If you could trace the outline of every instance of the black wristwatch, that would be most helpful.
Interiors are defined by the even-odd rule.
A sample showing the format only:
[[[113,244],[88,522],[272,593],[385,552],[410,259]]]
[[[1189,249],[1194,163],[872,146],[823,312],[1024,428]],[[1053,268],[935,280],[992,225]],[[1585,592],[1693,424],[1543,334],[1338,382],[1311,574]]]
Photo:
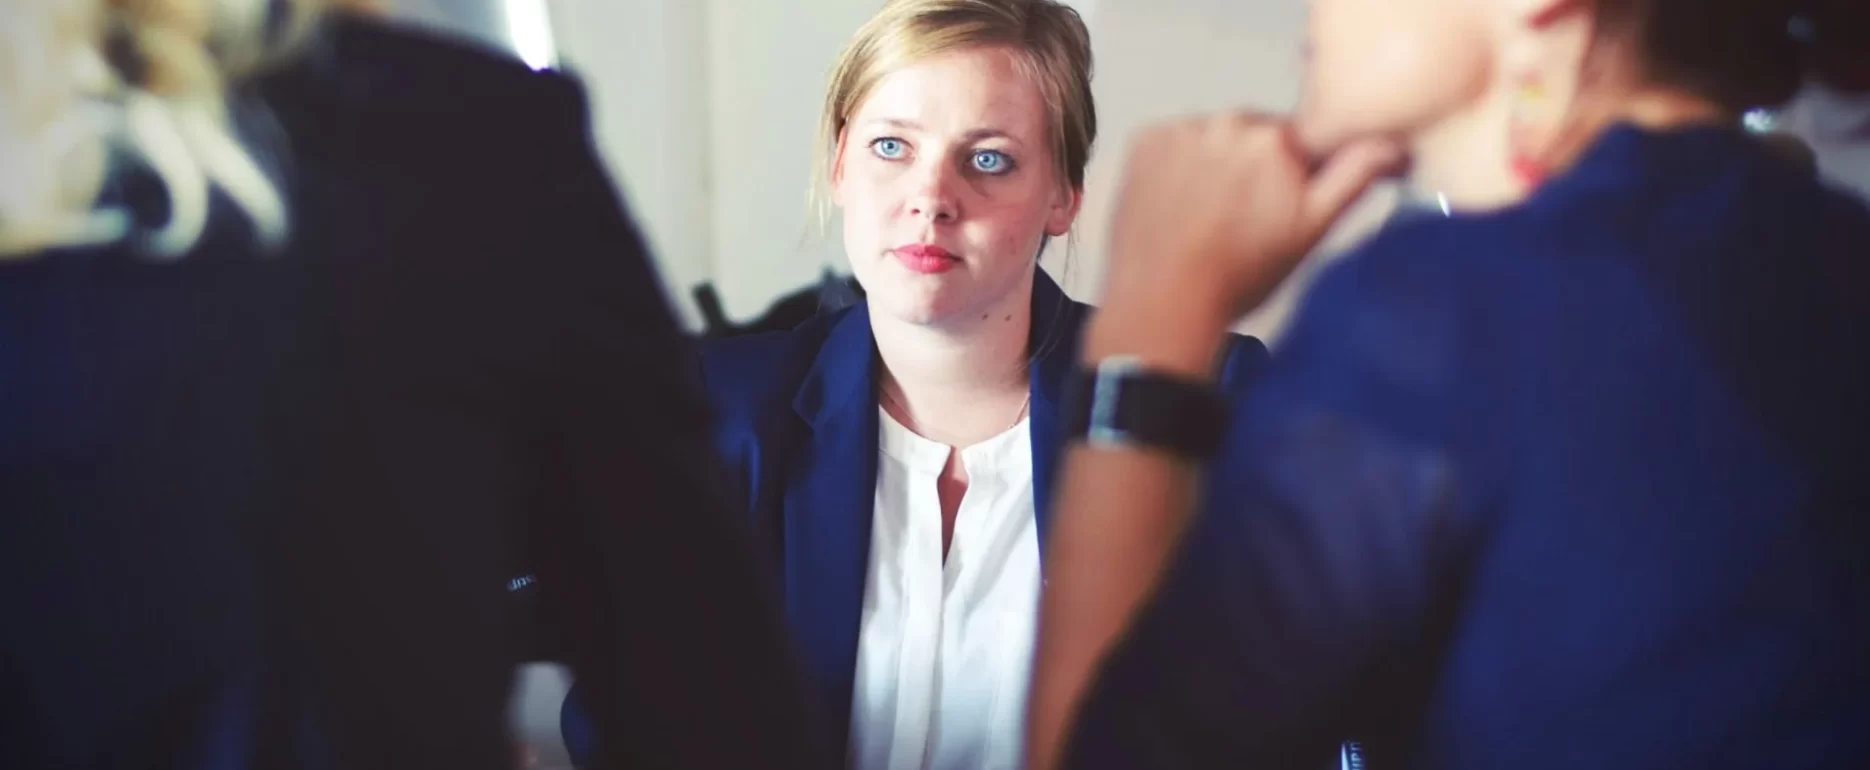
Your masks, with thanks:
[[[1204,382],[1150,370],[1135,357],[1121,356],[1105,359],[1076,373],[1068,385],[1064,400],[1066,436],[1070,440],[1081,440],[1095,447],[1156,449],[1191,459],[1204,459],[1218,452],[1225,432],[1227,404],[1215,388]]]

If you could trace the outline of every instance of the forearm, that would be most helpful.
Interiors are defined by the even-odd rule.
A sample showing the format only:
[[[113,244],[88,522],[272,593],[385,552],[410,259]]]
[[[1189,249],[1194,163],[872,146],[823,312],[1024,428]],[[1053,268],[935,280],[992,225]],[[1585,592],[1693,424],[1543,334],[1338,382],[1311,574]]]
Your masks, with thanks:
[[[1084,358],[1093,365],[1113,356],[1133,356],[1154,372],[1208,379],[1230,321],[1267,298],[1371,180],[1400,157],[1398,149],[1376,141],[1354,143],[1321,164],[1308,157],[1290,124],[1274,118],[1232,112],[1153,127],[1133,140],[1113,219],[1105,308],[1093,321],[1084,345]],[[1049,582],[1044,592],[1027,742],[1028,768],[1050,770],[1058,763],[1080,701],[1094,672],[1159,581],[1187,523],[1194,500],[1195,465],[1147,450],[1076,447],[1066,457],[1045,565]]]
[[[1046,770],[1057,766],[1078,704],[1108,650],[1154,586],[1163,565],[1181,533],[1193,495],[1195,471],[1191,464],[1156,453],[1099,450],[1077,447],[1070,450],[1064,462],[1065,483],[1056,504],[1070,515],[1057,517],[1047,553],[1047,586],[1042,602],[1041,623],[1030,709],[1027,768]]]
[[[1197,463],[1154,450],[1101,448],[1077,445],[1067,451],[1045,566],[1048,585],[1042,599],[1041,626],[1029,712],[1027,768],[1048,770],[1058,764],[1078,704],[1106,654],[1156,586],[1188,522],[1196,498]],[[1088,332],[1083,355],[1088,363],[1117,355],[1135,355],[1153,369],[1192,378],[1209,378],[1224,337],[1226,312],[1202,312],[1195,303],[1170,307],[1120,303],[1101,313]]]

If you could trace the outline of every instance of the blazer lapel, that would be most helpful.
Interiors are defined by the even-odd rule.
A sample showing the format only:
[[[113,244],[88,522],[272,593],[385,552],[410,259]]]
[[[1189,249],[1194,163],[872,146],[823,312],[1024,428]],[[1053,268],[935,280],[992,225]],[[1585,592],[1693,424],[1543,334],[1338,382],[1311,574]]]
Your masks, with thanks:
[[[811,677],[820,689],[824,711],[839,746],[846,746],[860,623],[867,576],[877,461],[878,421],[874,398],[874,346],[866,306],[859,304],[831,329],[794,399],[792,408],[810,429],[788,465],[783,508],[786,612]]]
[[[1031,391],[1030,440],[1033,456],[1033,496],[1040,547],[1043,556],[1052,504],[1051,495],[1063,441],[1061,412],[1064,386],[1075,367],[1080,332],[1085,315],[1085,308],[1072,301],[1041,268],[1034,280],[1029,350],[1033,351],[1029,374]]]

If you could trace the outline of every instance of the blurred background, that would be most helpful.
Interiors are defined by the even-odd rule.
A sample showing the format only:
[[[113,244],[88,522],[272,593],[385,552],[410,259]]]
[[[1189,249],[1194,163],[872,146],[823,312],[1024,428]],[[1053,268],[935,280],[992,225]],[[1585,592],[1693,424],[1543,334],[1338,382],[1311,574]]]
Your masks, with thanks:
[[[703,324],[692,289],[711,283],[729,321],[742,322],[763,314],[777,299],[816,283],[825,269],[846,272],[834,221],[821,238],[806,212],[810,159],[825,74],[843,42],[883,0],[374,0],[381,12],[508,52],[537,68],[561,68],[581,78],[591,98],[597,142],[652,245],[664,279],[692,330]],[[1094,41],[1100,138],[1088,175],[1085,205],[1072,240],[1054,243],[1045,264],[1075,298],[1094,302],[1100,291],[1105,223],[1126,138],[1139,126],[1164,117],[1213,108],[1288,109],[1297,98],[1305,0],[1066,0],[1084,16]],[[1754,127],[1796,134],[1814,151],[1821,174],[1870,198],[1870,104],[1812,90],[1779,114],[1749,116]],[[540,767],[563,767],[565,757],[556,742],[558,704],[566,684],[561,671],[529,668],[513,714],[517,727],[534,744]],[[1312,259],[1312,269],[1378,226],[1404,196],[1393,186],[1375,189]],[[1276,336],[1307,273],[1242,328],[1266,336]]]
[[[375,0],[383,12],[511,52],[537,67],[559,67],[581,77],[592,99],[597,141],[654,249],[664,278],[691,328],[701,329],[702,315],[691,294],[697,284],[713,284],[729,321],[743,322],[764,313],[777,298],[814,284],[826,268],[846,272],[834,221],[822,238],[807,213],[811,152],[825,74],[843,42],[883,0]],[[1088,22],[1094,44],[1100,137],[1088,174],[1084,210],[1071,240],[1053,244],[1045,264],[1075,298],[1094,302],[1101,289],[1104,226],[1126,138],[1136,127],[1161,118],[1212,108],[1287,109],[1297,100],[1305,0],[1068,0]],[[1771,127],[1801,136],[1815,150],[1822,173],[1870,198],[1870,104],[1814,91],[1769,120]],[[1321,259],[1340,252],[1382,221],[1399,198],[1396,189],[1377,189],[1322,248]],[[1290,307],[1289,295],[1242,324],[1247,331],[1275,336]]]

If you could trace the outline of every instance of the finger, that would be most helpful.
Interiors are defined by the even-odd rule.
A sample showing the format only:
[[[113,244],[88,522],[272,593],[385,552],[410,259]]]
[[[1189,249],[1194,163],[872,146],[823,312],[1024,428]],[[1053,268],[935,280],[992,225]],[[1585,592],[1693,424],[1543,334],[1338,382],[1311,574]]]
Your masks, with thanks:
[[[1332,155],[1312,177],[1305,194],[1303,215],[1309,229],[1316,234],[1322,234],[1354,202],[1362,195],[1375,180],[1387,174],[1404,160],[1404,154],[1395,143],[1379,140],[1361,140]]]

